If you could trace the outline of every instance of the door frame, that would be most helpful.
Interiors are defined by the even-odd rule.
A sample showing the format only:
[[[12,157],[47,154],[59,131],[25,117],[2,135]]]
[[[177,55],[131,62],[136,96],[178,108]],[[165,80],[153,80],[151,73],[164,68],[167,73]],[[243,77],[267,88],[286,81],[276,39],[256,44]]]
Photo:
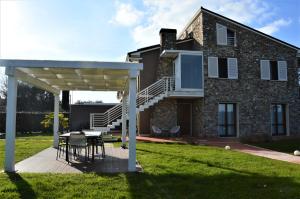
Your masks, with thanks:
[[[230,101],[222,101],[217,104],[218,107],[217,108],[218,111],[217,116],[219,113],[219,104],[235,104],[235,119],[236,135],[234,136],[221,136],[219,135],[218,126],[219,126],[218,121],[218,115],[217,118],[217,133],[218,137],[223,138],[236,138],[234,137],[239,138],[240,136],[240,126],[239,122],[240,118],[239,112],[240,112],[239,108],[239,104],[238,102]]]

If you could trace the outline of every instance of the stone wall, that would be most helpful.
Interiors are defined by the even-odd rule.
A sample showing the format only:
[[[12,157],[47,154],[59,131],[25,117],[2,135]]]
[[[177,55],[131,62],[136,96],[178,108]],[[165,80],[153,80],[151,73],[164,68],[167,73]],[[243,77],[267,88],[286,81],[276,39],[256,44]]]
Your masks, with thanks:
[[[165,99],[161,101],[152,108],[151,115],[150,123],[151,127],[153,125],[163,129],[169,129],[177,125],[177,103],[176,99],[172,99],[168,98],[170,99]]]
[[[203,36],[202,19],[202,13],[199,13],[199,14],[193,21],[190,25],[189,24],[184,32],[183,30],[183,34],[179,36],[179,39],[184,39],[192,36],[195,40],[195,48],[197,48],[199,46],[203,46]]]
[[[214,16],[206,12],[201,12],[179,38],[183,39],[194,36],[194,43],[193,47],[184,50],[199,50],[203,51],[204,77],[204,98],[195,99],[192,103],[193,107],[192,115],[193,119],[192,124],[193,136],[208,137],[214,137],[218,135],[217,129],[218,121],[218,103],[236,103],[238,110],[238,122],[239,128],[238,133],[241,138],[262,138],[264,139],[271,136],[271,103],[280,103],[287,104],[289,108],[289,123],[290,135],[300,135],[300,103],[297,79],[296,54],[295,50],[256,33]],[[164,99],[150,109],[150,125],[155,125],[161,128],[167,129],[177,124],[177,99]],[[238,79],[236,80],[213,78],[208,78],[208,74],[207,61],[209,56],[226,57],[235,57],[238,61]],[[279,60],[286,60],[288,65],[288,81],[268,81],[260,79],[260,59]],[[218,46],[216,43],[216,24],[217,22],[226,26],[236,32],[237,46]],[[172,74],[172,59],[160,59],[157,68],[157,79]],[[183,49],[177,46],[177,49]]]
[[[218,103],[223,102],[230,102],[237,103],[239,111],[239,133],[241,137],[266,134],[264,135],[270,135],[271,129],[271,120],[270,107],[272,103],[281,103],[288,104],[289,108],[290,132],[291,135],[300,134],[300,126],[298,123],[300,119],[300,111],[298,95],[298,89],[296,73],[296,51],[279,43],[216,17],[203,11],[199,16],[189,27],[201,27],[198,22],[202,20],[203,28],[203,36],[197,33],[193,35],[199,46],[203,43],[204,64],[205,90],[205,96],[202,103],[198,111],[194,111],[195,115],[202,115],[203,121],[197,116],[198,123],[194,123],[194,129],[198,132],[200,136],[217,136],[217,123]],[[208,56],[227,57],[236,57],[238,60],[238,71],[239,78],[236,80],[208,78],[207,65]],[[279,60],[286,60],[288,65],[288,81],[268,81],[260,79],[260,59]],[[218,46],[216,43],[216,22],[225,25],[236,32],[237,42],[237,46]],[[195,49],[199,49],[196,44]]]
[[[141,55],[143,59],[144,68],[140,75],[140,89],[143,89],[148,86],[165,76],[173,76],[173,59],[169,58],[160,58],[160,50],[154,50],[152,51],[146,52]],[[138,122],[138,130],[140,134],[146,134],[151,132],[151,126],[154,121],[158,127],[168,129],[169,125],[165,126],[161,126],[165,120],[169,120],[171,118],[158,117],[154,119],[156,113],[160,112],[161,106],[153,105],[155,106],[151,108],[139,113]],[[193,48],[194,44],[193,40],[190,41],[176,44],[176,48],[186,50],[190,50]],[[172,124],[177,124],[177,115],[173,119]],[[173,106],[177,107],[176,103],[176,100],[172,100]],[[177,113],[177,108],[173,110]],[[154,110],[155,114],[151,114]],[[170,117],[167,114],[166,117]]]
[[[201,99],[197,99],[193,100],[192,105],[192,135],[198,137],[196,136],[205,137],[205,134],[203,132],[203,108],[204,102],[203,98],[199,98]]]

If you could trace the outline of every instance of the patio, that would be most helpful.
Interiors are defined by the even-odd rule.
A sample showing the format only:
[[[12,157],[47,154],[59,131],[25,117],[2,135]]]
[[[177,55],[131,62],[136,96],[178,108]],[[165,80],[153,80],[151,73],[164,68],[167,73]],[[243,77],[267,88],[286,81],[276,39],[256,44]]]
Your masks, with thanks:
[[[96,154],[94,162],[89,161],[85,162],[83,157],[78,161],[73,159],[69,164],[65,161],[64,154],[56,160],[56,149],[51,147],[44,150],[20,162],[15,165],[16,172],[21,173],[27,172],[32,173],[84,173],[88,172],[103,173],[113,173],[128,172],[128,149],[116,148],[110,143],[105,143],[106,154],[105,158],[101,158],[101,154]],[[141,171],[141,166],[136,164],[136,171]],[[84,154],[84,151],[81,152]]]
[[[137,79],[139,71],[143,69],[143,64],[128,62],[111,62],[89,61],[68,61],[46,60],[28,60],[6,59],[0,59],[0,65],[6,68],[5,73],[8,77],[7,84],[6,138],[5,153],[5,166],[4,170],[7,172],[15,172],[15,148],[16,126],[17,85],[18,81],[22,81],[47,91],[53,93],[54,97],[53,143],[53,147],[57,149],[59,140],[59,96],[61,91],[66,90],[79,90],[102,91],[123,91],[124,95],[129,100],[123,100],[122,107],[122,130],[122,137],[123,145],[126,145],[126,121],[129,120],[129,126],[128,130],[129,138],[129,148],[126,153],[128,158],[125,163],[127,164],[127,171],[136,172],[136,99]],[[38,162],[43,165],[50,160],[49,164],[55,165],[58,163],[52,163],[53,158],[49,150],[48,159],[46,153],[41,156],[33,156],[32,162]],[[119,153],[111,154],[112,159],[116,154],[116,159],[122,159],[123,155],[119,157]],[[31,164],[35,166],[40,164],[25,163],[24,167],[20,167],[25,169]],[[62,164],[53,168],[61,167],[65,167]],[[44,162],[39,159],[44,156]],[[97,130],[103,131],[100,129],[92,129]]]

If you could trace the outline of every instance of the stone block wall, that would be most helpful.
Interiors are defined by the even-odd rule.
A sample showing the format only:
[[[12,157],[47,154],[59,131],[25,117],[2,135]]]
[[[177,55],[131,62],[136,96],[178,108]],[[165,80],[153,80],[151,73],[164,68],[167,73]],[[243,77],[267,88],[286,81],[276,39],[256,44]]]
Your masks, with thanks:
[[[179,38],[184,39],[193,36],[194,40],[194,44],[192,48],[187,50],[199,50],[203,51],[204,77],[204,98],[194,99],[192,103],[193,110],[192,115],[193,119],[192,124],[193,136],[208,137],[213,137],[218,136],[217,128],[218,126],[218,103],[237,103],[239,132],[238,133],[241,138],[262,139],[268,139],[271,135],[271,103],[278,103],[287,104],[289,111],[289,125],[290,135],[300,135],[300,109],[299,88],[297,80],[297,76],[296,55],[297,51],[280,43],[239,26],[206,12],[200,12],[198,15]],[[155,125],[159,127],[168,129],[177,124],[177,99],[164,99],[150,109],[150,126]],[[237,58],[238,64],[238,80],[214,78],[208,78],[208,68],[207,64],[209,56],[225,57],[223,58],[233,57]],[[277,60],[283,60],[287,61],[288,67],[288,81],[269,81],[260,79],[260,59]],[[219,46],[216,42],[216,23],[219,23],[236,32],[237,46]],[[158,79],[164,76],[169,76],[173,74],[173,60],[168,58],[159,58],[156,74]],[[178,45],[177,50],[182,50]]]
[[[218,104],[222,102],[233,103],[237,103],[239,112],[239,133],[240,137],[250,137],[254,135],[270,135],[271,129],[271,116],[270,109],[272,103],[281,103],[289,105],[289,115],[290,135],[300,134],[300,103],[298,95],[298,91],[296,59],[296,50],[290,48],[263,36],[235,25],[205,12],[201,13],[188,28],[195,27],[203,27],[202,34],[193,34],[193,35],[199,46],[195,45],[195,50],[202,46],[204,58],[204,72],[205,84],[204,82],[205,95],[203,101],[199,100],[195,102],[194,107],[198,107],[199,110],[194,110],[193,116],[195,121],[193,127],[194,131],[198,132],[198,136],[217,136],[217,132]],[[238,61],[238,72],[239,78],[236,80],[213,78],[208,78],[208,70],[207,61],[209,56],[214,56],[227,58],[230,57],[236,57]],[[288,65],[288,81],[268,81],[260,79],[260,59],[279,60],[286,60]],[[216,42],[216,23],[222,24],[235,31],[237,40],[237,46],[219,46]]]
[[[153,125],[163,129],[169,129],[177,125],[177,103],[176,99],[172,99],[168,98],[170,99],[164,99],[162,100],[152,108],[151,114],[150,125],[151,126]]]

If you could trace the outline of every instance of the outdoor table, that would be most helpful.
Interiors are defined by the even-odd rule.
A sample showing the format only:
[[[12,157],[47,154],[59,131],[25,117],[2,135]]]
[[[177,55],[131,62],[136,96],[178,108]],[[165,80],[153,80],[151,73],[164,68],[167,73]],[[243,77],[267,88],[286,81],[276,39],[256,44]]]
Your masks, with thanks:
[[[84,136],[88,139],[86,140],[91,140],[92,142],[92,161],[94,161],[94,152],[95,154],[94,150],[96,143],[96,139],[100,137],[102,134],[102,132],[100,131],[81,131],[86,135]],[[76,131],[73,132],[65,133],[60,135],[59,137],[64,138],[65,138],[66,144],[66,160],[69,164],[69,148],[68,150],[69,142],[69,138],[71,133],[78,133],[78,134],[82,132]]]

